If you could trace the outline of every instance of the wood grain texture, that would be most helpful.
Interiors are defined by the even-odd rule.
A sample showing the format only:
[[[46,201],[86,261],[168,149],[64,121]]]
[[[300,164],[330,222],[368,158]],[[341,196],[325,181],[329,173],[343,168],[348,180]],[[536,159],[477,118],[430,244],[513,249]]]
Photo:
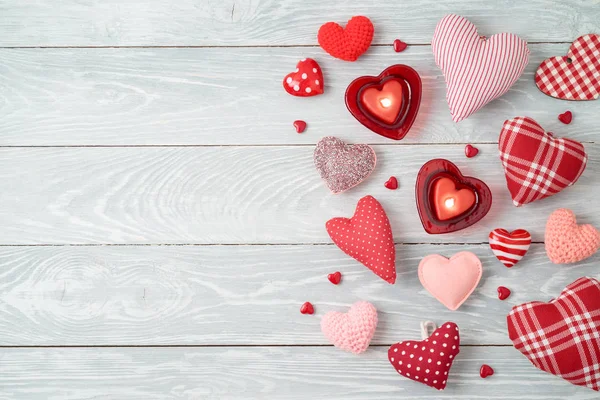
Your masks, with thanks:
[[[491,399],[520,400],[574,400],[597,399],[597,393],[589,389],[575,386],[557,377],[539,371],[511,347],[490,348],[463,347],[453,364],[447,388],[442,392],[399,376],[387,361],[387,348],[371,348],[359,356],[345,353],[333,347],[278,348],[190,348],[60,349],[0,349],[0,400],[115,399],[170,399],[215,400],[284,399],[288,400],[325,399],[437,400],[442,399],[467,400]],[[496,369],[495,375],[484,380],[479,377],[478,371],[481,363],[488,363]]]
[[[22,2],[3,0],[0,4],[0,46],[155,46],[192,45],[196,46],[291,45],[315,44],[319,26],[329,20],[344,23],[353,15],[368,15],[376,26],[375,43],[391,43],[397,36],[409,43],[429,43],[436,23],[447,13],[459,13],[478,25],[481,34],[486,35],[506,31],[518,34],[528,41],[572,41],[579,35],[600,31],[600,10],[597,1],[566,0],[559,2],[548,0],[485,2],[474,0],[399,0],[356,2],[344,0],[332,0],[325,2],[318,0],[182,0],[175,2],[167,0],[114,0],[99,2],[91,0],[77,0]]]
[[[512,205],[495,145],[478,145],[480,153],[476,158],[466,159],[463,145],[374,146],[379,166],[366,181],[343,195],[332,195],[319,177],[313,162],[313,146],[273,147],[107,148],[0,148],[0,180],[4,184],[0,198],[0,244],[146,244],[179,243],[217,244],[275,243],[332,243],[323,226],[332,217],[352,215],[358,199],[368,194],[375,196],[383,205],[390,218],[396,243],[454,242],[480,243],[486,241],[489,231],[498,227],[529,229],[535,241],[542,241],[547,216],[558,207],[571,208],[582,221],[600,226],[600,204],[593,201],[597,186],[595,178],[600,174],[600,145],[586,144],[589,160],[587,168],[577,183],[558,195],[518,208]],[[456,163],[463,173],[483,179],[491,188],[494,198],[492,209],[484,219],[468,229],[445,235],[428,235],[422,227],[415,208],[414,187],[417,172],[426,161],[442,156]],[[383,184],[392,175],[399,177],[400,190],[387,190]]]
[[[443,77],[434,62],[430,46],[413,46],[398,55],[389,47],[374,48],[356,64],[335,60],[314,48],[159,49],[0,49],[0,146],[38,145],[187,145],[314,144],[324,135],[335,135],[357,142],[389,144],[496,142],[504,119],[526,115],[539,121],[547,130],[582,141],[595,141],[600,134],[600,126],[597,122],[599,102],[565,102],[545,96],[535,86],[534,73],[541,61],[551,56],[566,54],[568,44],[531,45],[531,61],[524,74],[507,94],[458,124],[452,122],[445,98],[446,86]],[[417,69],[423,80],[423,101],[414,126],[404,140],[397,142],[377,135],[360,125],[346,109],[343,98],[347,85],[356,77],[367,74],[376,75],[392,63],[405,63]],[[326,89],[325,94],[310,98],[296,98],[285,93],[281,86],[282,78],[292,70],[301,57],[315,57],[324,69]],[[567,109],[574,113],[574,122],[568,127],[559,122],[556,117]],[[308,131],[298,135],[291,124],[296,118],[308,121]]]
[[[597,266],[600,254],[573,266],[554,265],[550,263],[541,244],[534,244],[528,254],[515,268],[507,269],[492,254],[488,245],[397,245],[397,284],[390,285],[333,246],[114,246],[0,247],[0,345],[10,346],[63,345],[256,345],[329,344],[320,331],[320,319],[328,311],[344,311],[356,301],[367,300],[377,307],[380,321],[373,344],[390,344],[405,338],[414,338],[421,320],[429,319],[442,323],[448,320],[456,322],[462,329],[462,344],[491,345],[510,345],[506,330],[506,316],[514,305],[534,300],[545,301],[555,298],[566,285],[582,276],[600,277]],[[475,292],[457,312],[449,311],[421,287],[417,274],[418,262],[428,254],[452,255],[464,250],[474,252],[482,261],[484,268],[483,278]],[[299,308],[304,301],[312,301],[316,311],[314,316],[300,315]],[[505,301],[498,300],[496,288],[501,285],[511,288],[512,296]],[[343,273],[342,283],[336,287],[325,276],[337,270]]]

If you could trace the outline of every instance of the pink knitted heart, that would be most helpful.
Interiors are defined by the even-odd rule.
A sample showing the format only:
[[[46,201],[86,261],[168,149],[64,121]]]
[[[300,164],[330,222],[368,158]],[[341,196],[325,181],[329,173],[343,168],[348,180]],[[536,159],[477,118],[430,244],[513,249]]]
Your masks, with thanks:
[[[371,304],[363,300],[352,305],[347,313],[331,312],[325,314],[321,321],[321,329],[325,336],[337,347],[349,352],[357,354],[364,352],[368,347],[375,332],[378,320],[376,308]]]
[[[335,137],[324,137],[318,142],[314,151],[314,163],[322,178],[330,190],[335,194],[343,192],[357,185],[367,178],[375,168],[376,162],[376,156],[374,150],[368,145],[364,144],[348,145],[341,140]]]
[[[589,224],[583,225],[578,225],[575,214],[570,210],[566,209],[558,209],[551,214],[546,224],[545,239],[545,246],[548,257],[553,263],[560,264],[576,263],[593,255],[600,247],[600,233],[596,228]]]
[[[482,264],[475,254],[468,252],[459,252],[449,259],[437,254],[426,256],[420,263],[418,269],[419,278],[423,286],[439,301],[448,308],[453,311],[459,308],[475,289],[479,282],[482,276]]]

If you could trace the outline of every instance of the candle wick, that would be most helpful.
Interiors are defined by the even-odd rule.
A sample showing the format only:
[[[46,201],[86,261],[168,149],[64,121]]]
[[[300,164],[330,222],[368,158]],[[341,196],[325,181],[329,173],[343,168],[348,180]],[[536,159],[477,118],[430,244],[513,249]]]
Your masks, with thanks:
[[[445,203],[444,203],[447,208],[451,208],[454,207],[455,202],[454,198],[449,198],[445,200]]]
[[[390,99],[388,98],[382,98],[380,101],[381,105],[385,108],[386,108],[390,107],[392,103]]]

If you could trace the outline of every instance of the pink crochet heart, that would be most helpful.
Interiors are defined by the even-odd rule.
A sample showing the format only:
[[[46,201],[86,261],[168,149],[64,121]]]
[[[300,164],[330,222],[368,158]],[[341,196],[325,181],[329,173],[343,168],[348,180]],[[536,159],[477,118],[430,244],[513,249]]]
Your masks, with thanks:
[[[429,292],[439,301],[448,308],[453,311],[459,308],[475,289],[479,282],[482,276],[482,264],[475,254],[468,252],[459,252],[449,259],[437,254],[426,256],[420,263],[418,269],[419,278],[425,289]]]
[[[589,224],[583,225],[578,225],[575,214],[570,210],[566,209],[558,209],[551,214],[546,224],[545,239],[545,246],[548,257],[553,263],[560,264],[576,263],[593,255],[600,247],[600,234],[596,228]]]
[[[352,305],[347,313],[331,312],[325,314],[321,321],[321,329],[325,336],[337,347],[349,352],[357,354],[364,352],[368,347],[375,332],[378,321],[376,308],[372,304],[362,301]]]

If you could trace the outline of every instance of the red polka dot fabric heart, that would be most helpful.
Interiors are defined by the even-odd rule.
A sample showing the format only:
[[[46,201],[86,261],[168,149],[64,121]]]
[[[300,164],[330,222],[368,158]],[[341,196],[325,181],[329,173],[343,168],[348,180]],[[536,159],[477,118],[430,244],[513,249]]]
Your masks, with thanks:
[[[554,138],[552,134],[547,132],[533,119],[526,117],[517,117],[510,120],[505,121],[499,139],[499,149],[501,161],[505,171],[507,186],[513,200],[513,204],[517,207],[555,194],[574,184],[582,174],[587,164],[587,155],[582,144],[574,140],[562,138]]]
[[[447,86],[447,101],[454,121],[458,122],[466,118],[490,102],[506,93],[522,74],[529,60],[529,50],[526,42],[514,34],[506,33],[497,34],[487,38],[480,36],[475,26],[465,18],[457,15],[447,15],[437,24],[432,42],[432,48],[436,63],[444,74]]]
[[[413,380],[441,390],[445,389],[453,361],[460,351],[459,327],[454,322],[446,322],[427,339],[420,341],[405,341],[392,345],[388,351],[388,359],[399,374]]]
[[[536,85],[544,94],[559,99],[580,101],[585,100],[594,100],[600,98],[600,34],[589,34],[580,37],[573,42],[566,56],[553,57],[545,60],[540,64],[535,76]]]
[[[594,278],[583,277],[568,285],[557,298],[547,303],[536,301],[515,306],[507,317],[508,333],[514,347],[529,359],[533,365],[541,370],[560,377],[575,385],[585,386],[597,391],[600,389],[600,282]]]
[[[287,93],[299,97],[306,97],[318,95],[324,92],[323,74],[319,65],[314,59],[306,58],[298,62],[297,67],[295,71],[286,75],[283,81],[283,86]]]
[[[329,22],[321,26],[318,33],[318,41],[320,46],[333,57],[346,61],[355,61],[370,47],[374,33],[374,27],[369,18],[362,16],[355,16],[350,19],[345,28],[334,22]]]
[[[394,284],[396,279],[395,256],[395,249],[391,227],[385,211],[379,202],[373,196],[365,196],[359,200],[353,218],[340,217],[331,219],[326,223],[327,232],[335,244],[345,253],[360,262],[388,283]]]

